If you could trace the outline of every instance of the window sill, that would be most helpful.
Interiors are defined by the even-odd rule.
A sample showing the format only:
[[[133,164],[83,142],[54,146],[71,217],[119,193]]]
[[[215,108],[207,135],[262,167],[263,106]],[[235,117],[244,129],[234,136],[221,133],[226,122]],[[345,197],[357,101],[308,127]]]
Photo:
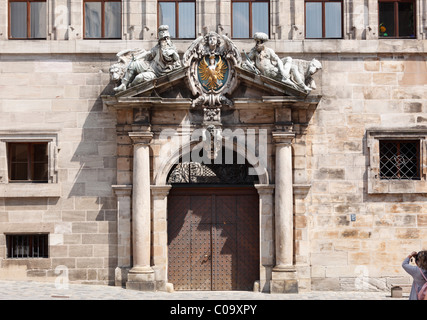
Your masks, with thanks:
[[[6,184],[0,184],[0,198],[30,198],[55,197],[60,197],[61,191],[60,184],[53,184],[45,183],[47,184],[35,183],[10,183]]]
[[[427,181],[423,180],[384,180],[370,179],[368,183],[368,194],[408,194],[419,193],[417,194],[423,193],[423,194],[427,193]]]
[[[391,53],[425,53],[427,50],[424,44],[426,40],[414,39],[384,39],[360,40],[336,39],[270,40],[270,47],[274,48],[276,53],[286,53],[290,55],[311,54],[319,55],[322,53],[349,53],[353,54],[358,53],[368,54]],[[149,48],[158,43],[153,41],[129,40],[113,40],[109,39],[97,40],[86,40],[82,39],[68,40],[57,40],[53,41],[49,40],[42,41],[38,40],[26,40],[14,41],[4,40],[0,38],[2,53],[7,54],[21,54],[25,48],[30,48],[32,54],[73,54],[80,53],[97,54],[101,53],[110,54],[115,54],[123,49],[123,45],[133,46],[137,47],[142,45]],[[194,40],[177,39],[173,41],[179,52],[185,52]],[[246,48],[249,42],[252,49],[252,39],[247,39],[241,40],[233,39],[234,44],[239,48]]]

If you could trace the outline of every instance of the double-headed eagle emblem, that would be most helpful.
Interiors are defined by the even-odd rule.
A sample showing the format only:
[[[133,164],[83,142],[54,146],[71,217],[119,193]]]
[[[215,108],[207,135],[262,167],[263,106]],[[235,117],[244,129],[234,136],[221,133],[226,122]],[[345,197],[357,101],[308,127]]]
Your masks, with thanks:
[[[209,64],[206,60],[206,56],[202,58],[198,67],[199,75],[200,79],[204,82],[203,85],[210,90],[215,90],[219,88],[223,85],[223,81],[228,68],[226,63],[222,59],[219,55],[219,59],[220,60],[216,61],[215,55],[209,55]]]

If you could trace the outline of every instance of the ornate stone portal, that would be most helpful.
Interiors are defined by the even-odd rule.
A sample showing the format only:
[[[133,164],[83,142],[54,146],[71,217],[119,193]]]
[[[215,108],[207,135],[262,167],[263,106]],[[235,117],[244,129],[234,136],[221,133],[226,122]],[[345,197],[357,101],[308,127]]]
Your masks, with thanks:
[[[159,44],[149,51],[141,49],[125,50],[118,54],[119,61],[111,67],[111,79],[116,82],[115,95],[101,97],[105,105],[117,115],[117,127],[118,141],[130,141],[128,145],[118,142],[121,149],[126,145],[133,149],[133,165],[126,170],[119,168],[118,181],[122,181],[124,172],[128,172],[133,177],[127,184],[115,186],[116,192],[132,189],[132,200],[126,197],[118,197],[118,201],[127,201],[118,208],[128,208],[129,214],[121,210],[118,225],[132,225],[132,230],[118,230],[119,235],[132,235],[131,239],[119,238],[119,247],[127,250],[118,253],[123,264],[118,266],[119,283],[126,283],[128,288],[143,290],[164,290],[168,288],[167,263],[167,195],[173,183],[201,183],[206,177],[200,178],[197,172],[206,172],[213,177],[208,181],[215,183],[233,183],[232,173],[241,178],[246,165],[225,165],[213,166],[192,162],[179,162],[185,150],[189,153],[194,145],[201,146],[211,161],[217,161],[226,140],[233,146],[239,145],[238,133],[230,138],[224,131],[243,132],[257,126],[258,138],[263,127],[271,135],[273,144],[266,152],[274,165],[270,167],[268,162],[257,161],[256,179],[246,175],[241,179],[254,185],[258,191],[260,204],[260,287],[262,291],[281,292],[298,292],[298,275],[294,255],[293,204],[294,190],[292,158],[292,143],[300,133],[295,130],[291,116],[294,111],[312,115],[321,97],[310,94],[315,88],[313,76],[322,66],[316,59],[308,61],[277,57],[273,50],[265,47],[266,35],[260,34],[255,35],[256,45],[248,54],[241,52],[227,36],[211,32],[193,41],[180,61],[167,32],[167,26],[162,26],[159,35]],[[247,139],[243,144],[245,159],[257,159],[261,148],[250,149]],[[166,129],[174,132],[170,138],[179,138],[179,143],[166,142],[162,136]],[[129,258],[129,246],[126,241],[131,241],[133,253]],[[161,146],[169,151],[169,156],[163,156]],[[193,140],[194,134],[198,129],[201,133]],[[303,188],[310,184],[306,181]]]

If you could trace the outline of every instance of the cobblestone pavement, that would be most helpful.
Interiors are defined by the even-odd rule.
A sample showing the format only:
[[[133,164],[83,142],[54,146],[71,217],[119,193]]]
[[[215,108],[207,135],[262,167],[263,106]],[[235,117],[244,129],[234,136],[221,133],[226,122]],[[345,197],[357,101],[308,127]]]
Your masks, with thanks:
[[[192,291],[188,292],[176,291],[172,293],[162,292],[143,292],[125,289],[120,287],[95,285],[75,284],[68,284],[68,288],[52,283],[48,283],[27,281],[0,281],[0,300],[408,300],[407,295],[400,299],[396,298],[391,298],[390,291],[384,292],[344,292],[316,291],[307,293],[291,294],[276,294],[236,291],[223,292],[215,291]]]

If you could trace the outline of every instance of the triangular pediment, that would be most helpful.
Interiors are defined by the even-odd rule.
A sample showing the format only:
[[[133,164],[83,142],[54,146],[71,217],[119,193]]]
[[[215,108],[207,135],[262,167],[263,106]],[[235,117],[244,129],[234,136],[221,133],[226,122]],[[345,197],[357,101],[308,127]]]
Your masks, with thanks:
[[[306,97],[307,93],[288,85],[261,75],[257,75],[254,73],[239,67],[235,67],[239,84],[233,94],[233,96],[240,97],[248,97],[245,92],[253,92],[249,95],[259,96],[290,96],[302,98]],[[170,97],[170,91],[178,91],[173,89],[179,87],[184,87],[187,83],[187,68],[182,68],[182,69],[172,72],[164,76],[139,84],[124,91],[116,94],[116,97],[163,97],[167,98]],[[187,97],[190,98],[190,93]]]
[[[183,67],[164,76],[148,81],[142,83],[109,97],[105,96],[102,99],[109,105],[134,107],[143,105],[147,107],[152,107],[157,105],[182,106],[191,106],[193,100],[197,98],[191,91],[188,79],[188,67]],[[237,84],[232,92],[226,96],[236,104],[255,104],[259,103],[268,104],[292,104],[299,106],[317,105],[321,97],[312,94],[308,94],[291,86],[261,75],[256,74],[240,67],[235,67]]]
[[[124,91],[120,92],[115,95],[117,98],[121,98],[152,97],[163,97],[167,98],[170,91],[179,88],[183,89],[185,92],[185,86],[184,82],[187,76],[187,68],[181,68],[181,69],[171,72],[165,75],[149,81],[144,82],[133,87],[131,87]]]
[[[300,98],[304,98],[308,95],[306,92],[299,90],[289,85],[283,83],[262,75],[258,75],[253,72],[247,70],[239,67],[235,67],[238,79],[240,84],[238,89],[235,90],[246,88],[250,92],[255,92],[259,96],[290,96]],[[242,97],[247,96],[246,92],[243,95],[241,92]]]

